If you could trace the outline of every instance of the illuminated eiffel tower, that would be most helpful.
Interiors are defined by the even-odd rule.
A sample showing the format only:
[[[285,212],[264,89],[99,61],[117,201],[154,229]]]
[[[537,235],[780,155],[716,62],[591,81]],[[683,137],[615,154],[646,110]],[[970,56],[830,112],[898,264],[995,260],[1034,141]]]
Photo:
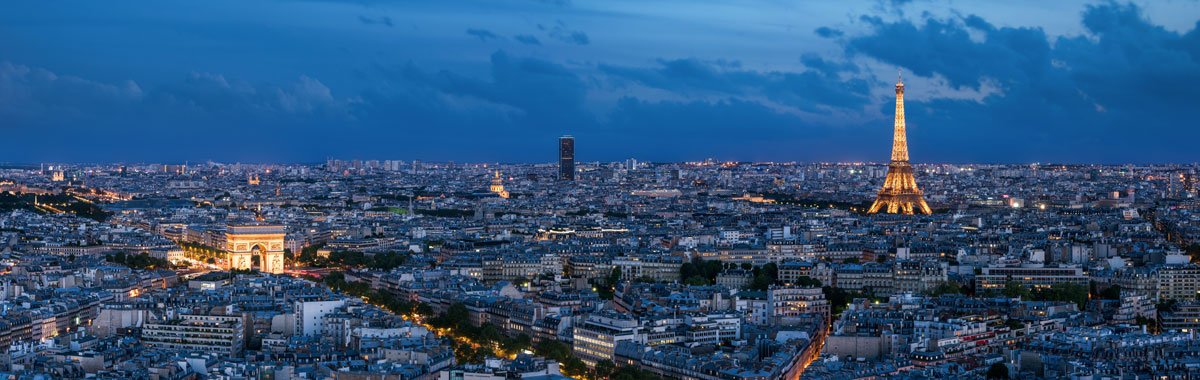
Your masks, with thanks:
[[[909,159],[907,146],[904,110],[904,86],[900,77],[895,87],[896,95],[896,102],[894,132],[894,137],[890,163],[884,184],[867,213],[876,213],[881,211],[894,214],[898,213],[909,214],[919,213],[924,214],[931,214],[931,210],[923,198],[923,193],[917,186]]]

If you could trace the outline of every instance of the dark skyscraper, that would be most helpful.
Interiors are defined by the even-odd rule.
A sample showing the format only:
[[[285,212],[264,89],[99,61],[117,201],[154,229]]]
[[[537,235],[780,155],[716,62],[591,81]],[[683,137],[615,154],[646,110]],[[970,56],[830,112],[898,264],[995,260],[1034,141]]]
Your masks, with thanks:
[[[575,181],[574,146],[574,138],[571,136],[562,136],[559,140],[559,179],[566,181]]]

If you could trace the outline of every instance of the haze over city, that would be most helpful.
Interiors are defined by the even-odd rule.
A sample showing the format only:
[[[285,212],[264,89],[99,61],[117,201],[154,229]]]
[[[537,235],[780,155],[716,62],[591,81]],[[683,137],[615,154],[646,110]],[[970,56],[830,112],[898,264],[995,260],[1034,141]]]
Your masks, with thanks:
[[[932,1],[793,2],[747,1],[218,1],[8,2],[0,4],[0,122],[7,136],[0,143],[0,162],[320,162],[327,157],[472,162],[547,162],[554,159],[553,138],[567,133],[577,137],[582,161],[614,161],[634,157],[648,161],[725,160],[762,161],[885,161],[891,123],[891,85],[900,69],[909,87],[909,130],[915,162],[996,163],[1135,163],[1196,161],[1192,144],[1200,135],[1190,111],[1200,102],[1200,4],[1194,1],[1115,2],[1081,1],[983,3]]]

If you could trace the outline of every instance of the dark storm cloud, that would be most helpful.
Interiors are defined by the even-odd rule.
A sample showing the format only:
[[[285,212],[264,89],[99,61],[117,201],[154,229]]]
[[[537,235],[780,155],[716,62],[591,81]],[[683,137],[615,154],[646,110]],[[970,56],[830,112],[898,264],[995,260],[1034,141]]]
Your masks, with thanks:
[[[486,41],[490,39],[499,39],[500,37],[494,33],[488,30],[482,29],[471,28],[466,30],[466,34],[479,38],[482,41]]]
[[[911,103],[910,114],[924,126],[911,129],[913,143],[955,144],[965,149],[959,156],[977,160],[1021,161],[1038,159],[1116,161],[1140,159],[1133,153],[1118,147],[1130,144],[1161,147],[1154,155],[1163,160],[1195,161],[1195,157],[1178,142],[1200,137],[1195,128],[1179,128],[1190,120],[1190,109],[1200,97],[1200,61],[1195,53],[1196,28],[1182,35],[1149,23],[1136,6],[1108,3],[1086,7],[1081,19],[1089,35],[1057,38],[1052,45],[1042,29],[1023,27],[997,27],[977,15],[959,19],[887,22],[865,16],[873,32],[849,40],[848,53],[872,57],[924,76],[943,76],[952,87],[978,89],[987,81],[995,81],[999,91],[977,100],[935,99]],[[971,40],[971,29],[982,34],[982,41]]]

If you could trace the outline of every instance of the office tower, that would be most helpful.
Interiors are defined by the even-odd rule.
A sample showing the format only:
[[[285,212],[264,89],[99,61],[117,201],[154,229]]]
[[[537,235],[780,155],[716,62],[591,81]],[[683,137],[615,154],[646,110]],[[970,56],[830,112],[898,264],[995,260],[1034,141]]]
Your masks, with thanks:
[[[913,214],[917,212],[924,214],[931,214],[931,210],[923,198],[923,194],[916,184],[907,148],[903,98],[904,92],[904,86],[900,78],[895,87],[896,95],[896,100],[893,147],[890,162],[884,184],[878,194],[877,198],[867,213],[875,213],[882,210],[888,213]]]
[[[566,181],[575,181],[574,146],[574,138],[570,135],[559,137],[559,179]]]

